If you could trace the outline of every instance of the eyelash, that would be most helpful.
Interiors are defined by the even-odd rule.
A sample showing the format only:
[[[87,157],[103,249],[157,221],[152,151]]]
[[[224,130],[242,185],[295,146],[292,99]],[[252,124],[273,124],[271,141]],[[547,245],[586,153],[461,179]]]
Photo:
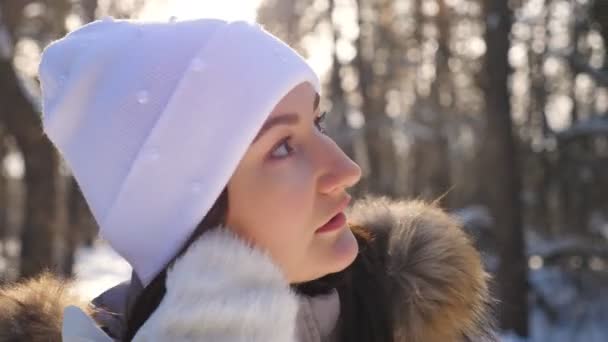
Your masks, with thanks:
[[[327,112],[325,110],[323,113],[315,118],[314,123],[316,127],[320,132],[324,134],[326,133],[326,129],[325,125],[326,117]]]
[[[289,157],[292,153],[294,149],[288,144],[292,137],[288,136],[282,140],[279,144],[275,146],[272,151],[274,153],[278,149],[283,146],[287,146],[287,155],[283,157],[273,157],[273,159],[281,159]],[[326,117],[327,112],[323,112],[323,113],[315,118],[314,121],[315,128],[322,134],[326,134],[326,129],[325,125]]]

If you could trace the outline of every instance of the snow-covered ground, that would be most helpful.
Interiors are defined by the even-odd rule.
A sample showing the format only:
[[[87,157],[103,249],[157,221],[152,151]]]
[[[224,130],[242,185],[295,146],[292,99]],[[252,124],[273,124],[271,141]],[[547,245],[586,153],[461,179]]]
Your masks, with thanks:
[[[520,339],[511,334],[504,334],[501,340],[505,342],[599,342],[608,341],[608,292],[599,288],[589,287],[579,283],[573,285],[571,277],[558,269],[547,268],[531,272],[530,281],[538,291],[547,305],[556,311],[555,316],[551,319],[536,305],[532,306],[530,321],[531,325],[531,337],[527,340]],[[91,299],[108,288],[129,278],[131,270],[129,265],[106,244],[100,241],[95,243],[94,248],[80,248],[77,253],[75,270],[77,290],[82,297]]]
[[[608,341],[608,293],[605,287],[606,282],[605,274],[583,270],[567,270],[554,266],[548,266],[529,272],[529,283],[536,289],[535,302],[530,313],[531,331],[531,341],[536,342],[552,341],[593,342],[599,342]],[[546,307],[544,311],[540,309],[541,306]]]
[[[130,278],[131,268],[129,264],[115,252],[110,248],[108,244],[102,241],[97,241],[92,248],[83,247],[78,250],[75,257],[76,261],[74,270],[76,281],[76,289],[80,296],[87,299],[92,299],[105,290],[121,282]]]

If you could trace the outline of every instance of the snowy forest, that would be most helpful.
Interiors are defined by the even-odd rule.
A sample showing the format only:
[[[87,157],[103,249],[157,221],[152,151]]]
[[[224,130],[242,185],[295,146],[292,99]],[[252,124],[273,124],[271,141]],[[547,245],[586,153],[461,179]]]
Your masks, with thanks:
[[[328,132],[363,169],[363,180],[352,190],[355,197],[370,193],[399,198],[418,198],[436,202],[461,220],[482,252],[487,269],[493,275],[492,290],[498,301],[495,314],[505,341],[608,341],[608,25],[608,0],[264,0],[256,4],[256,20],[267,30],[282,38],[310,60],[323,82],[321,106],[329,112]],[[144,18],[149,5],[164,6],[172,0],[0,0],[0,249],[0,283],[40,274],[45,268],[78,280],[81,262],[112,263],[108,259],[91,257],[105,246],[97,239],[97,227],[75,181],[40,128],[40,92],[36,72],[43,47],[83,24],[110,15],[117,18]],[[104,274],[88,274],[90,283]]]

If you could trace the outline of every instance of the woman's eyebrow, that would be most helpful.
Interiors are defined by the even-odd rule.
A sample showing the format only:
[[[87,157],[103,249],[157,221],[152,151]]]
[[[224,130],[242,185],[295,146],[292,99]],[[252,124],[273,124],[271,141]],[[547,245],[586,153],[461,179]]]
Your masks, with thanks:
[[[275,116],[268,119],[263,125],[254,139],[252,143],[254,143],[267,131],[271,128],[278,125],[297,125],[300,119],[299,115],[295,113],[288,113],[276,116]],[[319,105],[320,99],[319,94],[316,94],[313,105],[313,111],[317,111]]]
[[[276,116],[275,116],[268,119],[264,124],[253,141],[254,143],[267,131],[271,128],[278,125],[295,125],[299,123],[300,118],[298,114],[294,113],[288,113]]]

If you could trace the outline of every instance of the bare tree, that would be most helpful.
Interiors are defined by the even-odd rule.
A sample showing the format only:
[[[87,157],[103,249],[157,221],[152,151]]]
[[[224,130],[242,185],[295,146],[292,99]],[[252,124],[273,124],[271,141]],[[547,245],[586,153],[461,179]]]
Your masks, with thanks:
[[[508,59],[510,43],[509,37],[512,23],[512,13],[507,0],[484,0],[484,9],[486,24],[486,31],[485,35],[486,49],[484,69],[484,87],[486,106],[485,152],[483,156],[486,162],[485,182],[489,205],[496,222],[500,262],[496,279],[501,303],[499,317],[502,329],[513,330],[521,336],[528,336],[527,289],[527,261],[525,256],[521,199],[521,177],[511,115],[510,96],[508,82],[511,71]]]
[[[24,184],[26,189],[25,221],[21,230],[20,275],[27,277],[49,268],[69,275],[71,267],[64,267],[60,261],[66,252],[70,260],[73,253],[73,246],[65,250],[56,246],[62,246],[64,240],[74,235],[74,230],[78,228],[68,225],[66,210],[68,194],[60,185],[65,184],[64,178],[59,172],[59,158],[54,148],[42,131],[39,111],[31,94],[26,90],[13,62],[14,44],[25,35],[37,41],[42,46],[66,33],[65,21],[76,3],[60,0],[44,3],[33,1],[7,0],[0,3],[0,26],[8,32],[8,45],[11,51],[0,59],[0,120],[6,128],[6,133],[14,137],[25,164]],[[98,2],[89,0],[80,2],[83,17],[88,20],[93,18]],[[34,18],[25,18],[24,11],[28,5],[44,6],[45,11],[40,13]]]
[[[27,185],[26,218],[21,237],[21,263],[20,267],[22,276],[31,276],[50,266],[49,261],[53,260],[54,223],[55,211],[55,180],[57,168],[57,157],[50,143],[45,136],[41,133],[39,117],[32,104],[22,91],[11,61],[3,59],[0,63],[0,92],[5,100],[10,98],[10,102],[0,104],[0,115],[7,128],[15,137],[19,147],[23,154],[25,163],[25,181]]]
[[[369,2],[357,0],[358,24],[360,31],[355,43],[356,49],[356,55],[353,62],[358,74],[359,87],[358,89],[361,101],[361,111],[364,115],[366,124],[363,128],[367,150],[368,165],[369,169],[367,178],[363,180],[363,188],[369,192],[396,195],[393,182],[396,170],[395,147],[393,141],[393,126],[391,118],[386,115],[386,97],[387,91],[391,84],[393,74],[389,72],[393,65],[392,60],[396,55],[392,53],[394,48],[398,47],[392,26],[394,14],[391,1],[385,0]],[[383,63],[384,67],[373,67]]]

